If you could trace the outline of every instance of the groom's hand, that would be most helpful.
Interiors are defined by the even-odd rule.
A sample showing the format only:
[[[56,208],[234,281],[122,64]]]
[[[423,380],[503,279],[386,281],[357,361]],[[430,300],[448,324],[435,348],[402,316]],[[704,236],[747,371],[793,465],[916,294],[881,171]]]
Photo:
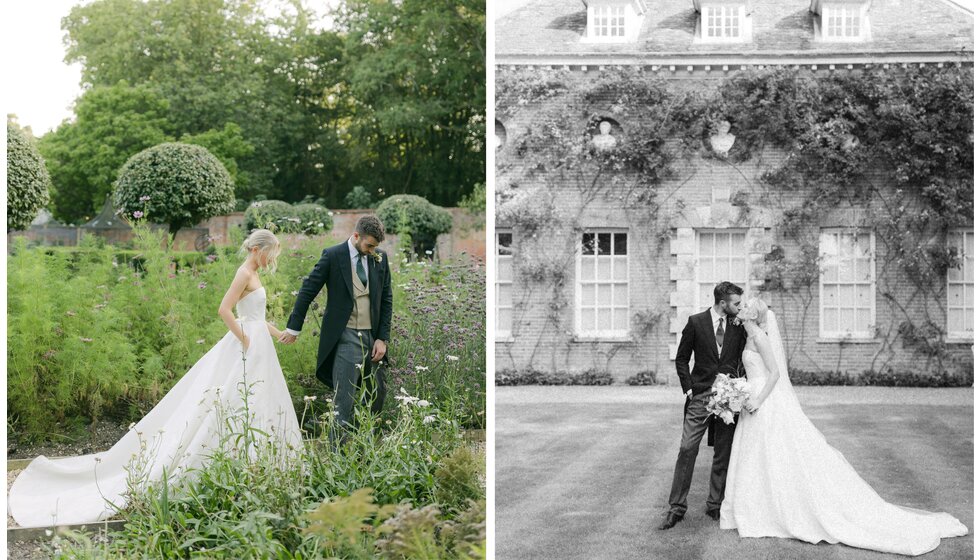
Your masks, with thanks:
[[[289,333],[284,331],[281,334],[278,339],[278,341],[284,344],[291,344],[295,342],[297,338],[295,335]]]
[[[385,356],[387,348],[385,341],[381,340],[375,340],[371,358],[371,362],[378,362]]]

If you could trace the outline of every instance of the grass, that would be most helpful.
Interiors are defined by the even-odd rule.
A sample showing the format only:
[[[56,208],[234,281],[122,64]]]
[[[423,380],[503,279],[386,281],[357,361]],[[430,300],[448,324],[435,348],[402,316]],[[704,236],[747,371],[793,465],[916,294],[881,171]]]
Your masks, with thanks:
[[[677,387],[619,387],[599,389],[588,387],[504,387],[496,389],[496,481],[496,558],[594,558],[749,559],[818,559],[879,560],[902,557],[837,545],[813,545],[789,539],[740,539],[735,531],[723,531],[703,513],[708,487],[711,451],[702,443],[684,520],[668,532],[656,530],[665,512],[681,432],[682,398]],[[952,514],[973,531],[973,389],[923,389],[831,387],[797,387],[806,414],[876,491],[892,503]],[[939,548],[924,558],[945,560],[973,557],[973,535],[943,540]]]

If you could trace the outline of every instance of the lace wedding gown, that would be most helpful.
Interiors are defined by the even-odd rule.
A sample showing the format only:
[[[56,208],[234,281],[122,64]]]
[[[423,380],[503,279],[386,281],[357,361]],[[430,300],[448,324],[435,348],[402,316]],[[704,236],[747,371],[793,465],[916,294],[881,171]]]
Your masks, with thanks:
[[[942,538],[966,535],[969,529],[948,513],[933,513],[887,503],[860,477],[840,452],[831,446],[803,412],[788,377],[785,356],[774,314],[768,310],[769,338],[780,370],[778,380],[768,397],[754,414],[741,413],[734,436],[720,521],[721,529],[737,529],[740,537],[772,537],[793,538],[812,543],[823,541],[896,554],[919,555],[937,548]],[[767,369],[761,354],[745,349],[743,359],[751,391],[757,395],[766,383]]]
[[[220,443],[220,435],[232,431],[221,419],[239,415],[231,421],[240,432],[244,413],[244,387],[249,386],[248,411],[251,427],[264,431],[278,447],[280,458],[296,458],[302,448],[302,438],[297,419],[265,318],[266,296],[263,287],[244,296],[237,304],[238,319],[249,339],[249,347],[243,359],[241,343],[230,331],[202,357],[143,419],[136,423],[109,451],[54,460],[38,456],[16,479],[8,494],[8,511],[20,527],[37,527],[95,522],[110,518],[127,503],[127,465],[137,459],[144,482],[163,480],[165,470],[168,477],[193,477],[193,469],[204,464]],[[248,452],[255,457],[254,445]],[[266,438],[258,434],[260,444]]]

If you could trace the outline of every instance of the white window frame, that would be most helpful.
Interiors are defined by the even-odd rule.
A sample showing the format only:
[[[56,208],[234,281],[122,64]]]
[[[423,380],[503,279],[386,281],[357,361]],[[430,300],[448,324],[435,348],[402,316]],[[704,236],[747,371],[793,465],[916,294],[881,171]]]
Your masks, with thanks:
[[[820,39],[829,42],[858,42],[867,40],[870,34],[867,11],[867,3],[825,3],[820,6]],[[854,34],[848,34],[849,29]],[[839,27],[835,22],[840,21]]]
[[[512,337],[513,319],[513,306],[514,250],[513,231],[506,228],[496,229],[494,254],[495,262],[495,277],[494,281],[495,295],[495,339],[500,340],[508,340]],[[505,259],[511,263],[511,280],[502,280],[500,273],[500,262]],[[500,294],[500,285],[510,285],[511,300],[506,304],[502,304]],[[509,247],[509,254],[505,255],[501,254],[502,246],[499,239],[502,234],[511,236],[511,243]],[[505,326],[500,319],[500,312],[503,308],[511,310],[511,321]]]
[[[713,294],[708,296],[709,302],[702,301],[701,285],[710,283],[716,285],[721,282],[727,280],[743,288],[742,301],[748,301],[749,295],[748,280],[750,276],[749,263],[749,248],[747,244],[748,228],[704,228],[695,230],[695,301],[698,311],[703,311],[714,304]],[[714,236],[718,234],[728,234],[730,239],[731,234],[743,234],[743,252],[740,256],[744,262],[744,278],[736,278],[732,277],[720,278],[716,277],[710,280],[702,280],[702,268],[701,237],[702,233]],[[719,258],[716,251],[712,256],[713,262],[717,262]],[[734,252],[728,256],[730,269],[731,259],[735,256]],[[714,242],[712,248],[717,248],[717,242]]]
[[[576,261],[574,331],[579,339],[616,340],[628,339],[630,333],[630,258],[632,253],[630,241],[632,236],[628,229],[604,228],[590,228],[579,231],[576,238]],[[602,284],[621,285],[625,284],[626,300],[625,306],[615,304],[615,292],[617,288],[613,287],[612,306],[603,306],[612,309],[611,324],[615,325],[615,309],[625,309],[626,319],[626,325],[624,329],[594,330],[586,330],[582,328],[583,295],[583,283],[598,285]],[[608,281],[600,281],[598,273],[600,261],[596,260],[596,273],[591,281],[583,281],[583,266],[582,237],[587,234],[626,234],[626,255],[615,255],[615,237],[610,237],[610,255],[598,255],[596,250],[595,256],[599,259],[608,258],[615,268],[613,260],[616,256],[625,256],[626,268],[625,275],[626,281],[615,281],[615,275],[611,272]],[[597,305],[591,306],[598,310],[601,306]]]
[[[821,339],[836,340],[873,340],[875,336],[876,312],[876,257],[875,232],[868,228],[855,228],[835,227],[835,228],[820,228],[819,249],[820,266],[819,275],[819,330]],[[841,331],[843,330],[829,331],[825,324],[825,307],[827,300],[824,289],[829,285],[838,286],[851,286],[868,285],[870,290],[869,313],[869,322],[867,330]],[[840,238],[844,236],[865,235],[869,236],[869,280],[859,282],[856,277],[856,267],[854,272],[855,278],[851,281],[842,281],[839,275],[840,267],[838,263],[838,278],[832,281],[826,277],[829,268],[824,243],[825,236],[831,235]],[[855,312],[858,308],[854,293],[854,304],[849,308]],[[840,315],[838,315],[838,328],[840,321]],[[838,310],[845,309],[839,305]],[[837,246],[842,247],[838,240]]]
[[[609,0],[601,1],[589,0],[588,4],[586,26],[586,33],[583,40],[592,43],[624,43],[635,39],[642,24],[645,9],[642,5],[634,0]]]
[[[738,42],[744,39],[745,20],[744,15],[744,6],[731,4],[708,4],[701,7],[701,41],[706,42]],[[734,34],[724,34],[730,30],[734,30]],[[717,31],[718,35],[712,35],[712,31]]]
[[[954,307],[949,296],[951,286],[963,286],[964,294],[968,288],[972,295],[974,287],[973,270],[975,255],[965,249],[969,246],[966,242],[968,235],[972,240],[971,244],[975,243],[974,230],[970,228],[962,228],[949,231],[947,238],[947,246],[960,250],[962,257],[961,267],[957,269],[951,268],[947,270],[947,318],[946,325],[948,337],[954,339],[963,339],[972,340],[974,335],[973,326],[973,320],[975,308],[975,304],[967,306],[965,296],[962,305]],[[959,331],[952,330],[949,317],[953,309],[964,311],[964,324],[967,330]],[[959,242],[956,244],[951,243],[955,238]],[[969,279],[966,277],[969,270]]]

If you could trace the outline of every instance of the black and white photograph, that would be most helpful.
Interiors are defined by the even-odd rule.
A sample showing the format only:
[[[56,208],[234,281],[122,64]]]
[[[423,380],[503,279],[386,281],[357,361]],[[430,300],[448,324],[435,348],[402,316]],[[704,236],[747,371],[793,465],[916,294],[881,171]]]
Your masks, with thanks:
[[[494,14],[494,247],[492,268],[494,365],[494,539],[496,558],[875,559],[917,556],[946,560],[974,557],[974,107],[974,7],[945,0],[524,0],[508,2]]]

